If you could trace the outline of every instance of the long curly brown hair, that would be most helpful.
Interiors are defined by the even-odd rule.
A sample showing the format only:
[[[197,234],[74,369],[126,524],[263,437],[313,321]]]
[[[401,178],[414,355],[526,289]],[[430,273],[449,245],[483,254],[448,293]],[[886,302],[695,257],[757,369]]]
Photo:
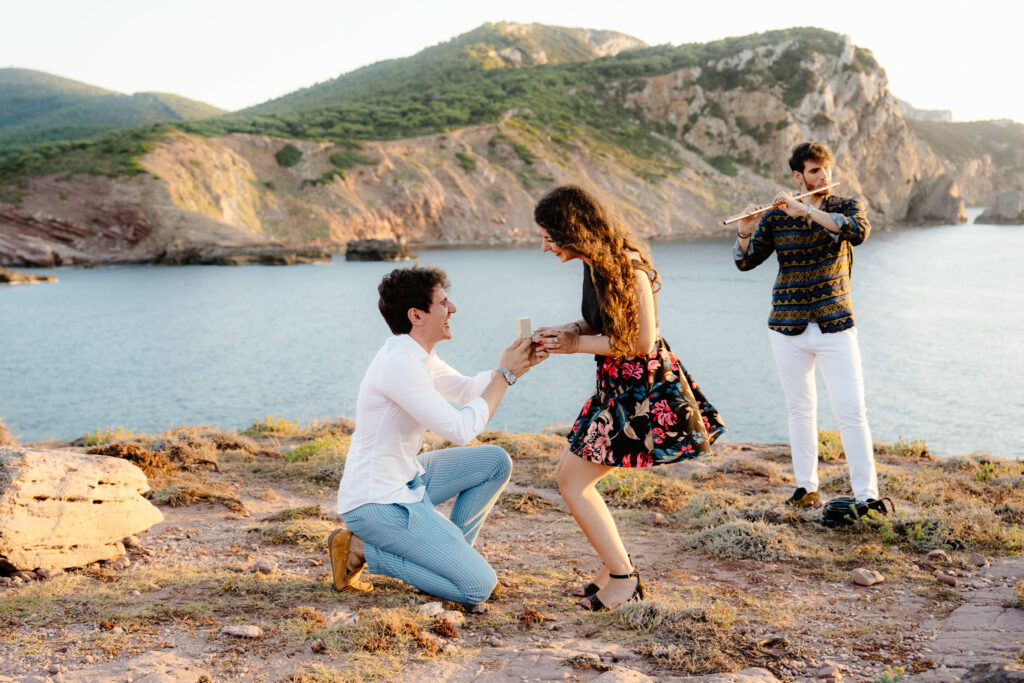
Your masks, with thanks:
[[[608,335],[613,350],[628,354],[639,338],[639,306],[634,287],[634,270],[632,253],[638,254],[644,268],[650,275],[655,292],[661,287],[658,275],[651,262],[646,247],[637,238],[592,196],[580,187],[569,185],[558,187],[546,194],[535,207],[534,216],[536,223],[547,231],[553,241],[560,247],[571,249],[590,260],[592,277],[604,320],[604,333]]]

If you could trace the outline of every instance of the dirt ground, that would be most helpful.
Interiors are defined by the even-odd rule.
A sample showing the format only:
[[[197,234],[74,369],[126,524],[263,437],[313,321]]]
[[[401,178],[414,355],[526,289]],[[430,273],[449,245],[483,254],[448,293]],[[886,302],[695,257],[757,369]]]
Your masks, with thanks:
[[[150,477],[165,520],[140,535],[123,562],[98,564],[50,578],[0,586],[0,681],[344,681],[377,678],[396,681],[533,680],[693,680],[724,681],[821,680],[892,681],[909,676],[916,681],[955,681],[975,663],[1024,661],[1024,540],[1021,465],[980,456],[939,464],[921,453],[878,451],[883,490],[894,498],[897,514],[832,530],[820,526],[820,510],[793,511],[780,504],[793,489],[785,445],[720,443],[712,457],[614,478],[604,492],[647,589],[648,599],[597,615],[576,608],[569,590],[586,582],[601,565],[556,492],[554,465],[562,440],[554,435],[484,435],[510,452],[516,464],[512,482],[488,520],[477,545],[499,574],[500,586],[481,610],[445,603],[443,617],[424,613],[435,599],[391,578],[369,576],[376,589],[369,593],[333,591],[324,539],[341,522],[334,512],[335,490],[348,441],[343,431],[256,434],[246,447],[219,451],[218,470],[195,468]],[[846,465],[841,458],[821,462],[824,498],[843,493]],[[850,571],[860,566],[879,571],[886,580],[870,587],[853,584]],[[228,626],[258,626],[256,638],[227,635]],[[956,576],[955,588],[935,578],[935,569]],[[286,458],[308,442],[309,458]],[[973,566],[972,551],[992,561],[986,566]],[[926,555],[933,548],[945,549],[947,558]]]

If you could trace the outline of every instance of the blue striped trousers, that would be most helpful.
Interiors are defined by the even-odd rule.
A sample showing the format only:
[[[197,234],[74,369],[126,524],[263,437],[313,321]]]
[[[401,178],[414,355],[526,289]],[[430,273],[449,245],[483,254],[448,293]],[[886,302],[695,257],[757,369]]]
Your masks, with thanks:
[[[366,504],[344,513],[342,517],[348,530],[364,541],[364,554],[369,572],[393,577],[406,582],[427,593],[462,604],[476,604],[486,600],[497,583],[496,573],[472,545],[488,514],[510,478],[512,463],[508,454],[498,446],[484,445],[431,451],[418,457],[426,472],[409,483],[410,488],[426,485],[425,497],[418,503]],[[433,506],[442,503],[456,497],[449,519]]]

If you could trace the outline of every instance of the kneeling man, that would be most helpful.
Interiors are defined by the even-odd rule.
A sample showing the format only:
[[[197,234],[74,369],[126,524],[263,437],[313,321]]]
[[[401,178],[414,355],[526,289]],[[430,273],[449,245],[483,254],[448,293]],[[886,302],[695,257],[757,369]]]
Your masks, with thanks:
[[[450,317],[457,310],[445,291],[450,287],[445,272],[435,268],[413,267],[393,270],[379,284],[379,308],[393,334],[373,358],[360,385],[356,411],[356,425],[338,493],[338,511],[348,528],[334,532],[329,542],[335,588],[372,589],[360,576],[362,571],[396,577],[434,596],[469,605],[486,601],[497,582],[496,572],[472,546],[481,526],[510,477],[512,461],[502,448],[490,445],[452,448],[419,454],[426,428],[455,444],[466,444],[482,432],[508,388],[546,354],[527,339],[517,340],[502,353],[497,368],[466,378],[433,353],[436,343],[451,338]],[[454,497],[450,519],[434,507]]]

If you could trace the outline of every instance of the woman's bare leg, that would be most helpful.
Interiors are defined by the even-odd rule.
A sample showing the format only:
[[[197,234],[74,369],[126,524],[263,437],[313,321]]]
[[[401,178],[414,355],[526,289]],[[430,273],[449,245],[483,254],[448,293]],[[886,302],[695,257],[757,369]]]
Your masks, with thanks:
[[[560,491],[570,510],[590,543],[604,562],[606,568],[613,574],[629,574],[632,570],[628,555],[623,545],[614,521],[601,495],[595,487],[598,482],[612,472],[615,468],[597,464],[571,454],[567,446],[563,452],[558,471],[558,482]],[[607,606],[612,607],[626,600],[632,595],[637,583],[636,578],[622,579],[608,579],[606,584],[598,593],[598,598]]]

